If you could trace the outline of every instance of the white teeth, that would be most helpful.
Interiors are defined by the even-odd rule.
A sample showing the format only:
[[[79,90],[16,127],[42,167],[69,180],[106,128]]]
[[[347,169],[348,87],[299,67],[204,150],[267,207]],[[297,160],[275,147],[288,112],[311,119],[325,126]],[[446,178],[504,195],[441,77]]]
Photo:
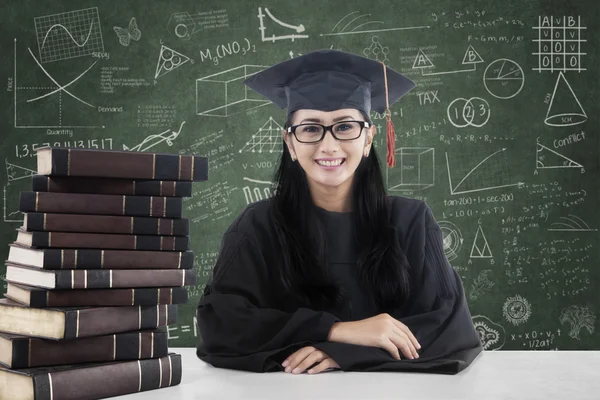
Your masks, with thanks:
[[[337,166],[341,164],[343,160],[344,159],[340,159],[333,161],[317,160],[317,163],[321,165],[328,166]]]

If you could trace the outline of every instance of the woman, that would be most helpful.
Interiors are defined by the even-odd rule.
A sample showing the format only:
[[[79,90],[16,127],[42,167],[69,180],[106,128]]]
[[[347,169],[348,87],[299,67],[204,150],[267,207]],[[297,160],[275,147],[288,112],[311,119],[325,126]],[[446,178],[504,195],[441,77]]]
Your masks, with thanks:
[[[467,367],[482,350],[479,338],[473,326],[460,278],[444,256],[441,230],[425,202],[400,196],[387,196],[377,156],[372,144],[376,130],[369,118],[371,109],[389,114],[389,105],[415,87],[410,80],[379,62],[341,51],[322,50],[280,63],[250,77],[244,83],[289,112],[283,133],[284,145],[280,164],[275,176],[276,192],[272,198],[250,204],[234,221],[223,236],[221,252],[197,309],[198,326],[201,339],[197,352],[199,358],[217,367],[263,372],[317,373],[328,370],[361,371],[404,370],[455,374]],[[388,126],[388,165],[393,167],[393,127]]]

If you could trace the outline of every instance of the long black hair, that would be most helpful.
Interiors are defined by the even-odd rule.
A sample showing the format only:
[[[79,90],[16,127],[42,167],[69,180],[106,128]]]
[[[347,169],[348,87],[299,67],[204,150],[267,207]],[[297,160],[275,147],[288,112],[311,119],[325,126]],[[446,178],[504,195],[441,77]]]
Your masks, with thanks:
[[[273,179],[274,193],[270,208],[283,258],[279,274],[284,289],[297,302],[308,305],[315,309],[324,309],[335,306],[344,298],[343,292],[331,281],[326,272],[326,244],[322,228],[316,222],[315,207],[310,192],[306,175],[299,163],[291,160],[289,151],[284,141],[282,154]],[[370,297],[371,302],[383,312],[387,312],[404,304],[410,294],[409,270],[410,266],[405,254],[401,247],[396,230],[391,221],[391,205],[386,194],[381,168],[373,145],[367,158],[363,156],[353,178],[350,201],[354,217],[354,231],[360,247],[357,266],[361,284]],[[285,128],[291,125],[292,113],[286,122]],[[371,122],[369,116],[361,112],[365,121]]]

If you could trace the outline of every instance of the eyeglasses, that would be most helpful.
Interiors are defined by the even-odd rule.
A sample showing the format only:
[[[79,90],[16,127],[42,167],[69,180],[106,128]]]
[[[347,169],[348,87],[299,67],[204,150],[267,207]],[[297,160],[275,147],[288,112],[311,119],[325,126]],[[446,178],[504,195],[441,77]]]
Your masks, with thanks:
[[[341,121],[334,124],[327,126],[321,124],[313,123],[301,124],[288,127],[287,132],[293,134],[300,143],[313,143],[320,142],[324,137],[326,133],[329,129],[335,139],[342,141],[354,140],[360,136],[363,128],[367,128],[371,125],[365,121]]]

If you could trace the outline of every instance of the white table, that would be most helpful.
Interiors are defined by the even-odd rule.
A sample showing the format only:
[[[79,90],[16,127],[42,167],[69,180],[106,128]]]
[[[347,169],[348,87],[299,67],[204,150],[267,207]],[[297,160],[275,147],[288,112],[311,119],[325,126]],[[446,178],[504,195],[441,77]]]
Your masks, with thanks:
[[[399,373],[387,372],[365,373],[336,371],[313,375],[304,374],[296,375],[285,373],[258,373],[214,368],[198,359],[193,348],[171,348],[170,351],[182,354],[183,372],[182,382],[177,386],[118,397],[120,399],[175,400],[258,399],[262,400],[329,399],[384,399],[405,400],[410,399],[471,400],[527,400],[531,399],[600,400],[600,351],[490,351],[482,353],[467,369],[456,375],[440,375],[416,373]]]

